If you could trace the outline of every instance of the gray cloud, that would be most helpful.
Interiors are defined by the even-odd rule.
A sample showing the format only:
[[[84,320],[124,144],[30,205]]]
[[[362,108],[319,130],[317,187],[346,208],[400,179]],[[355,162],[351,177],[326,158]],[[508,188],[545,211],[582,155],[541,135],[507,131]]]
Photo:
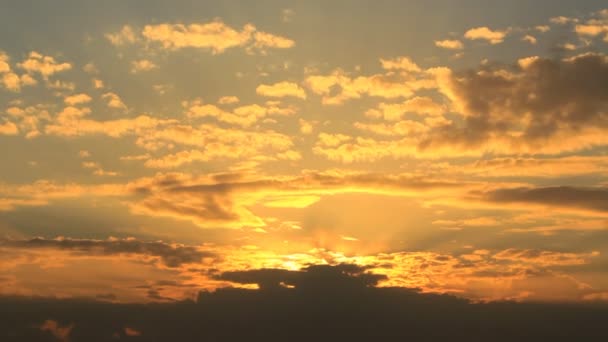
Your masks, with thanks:
[[[586,129],[595,128],[605,129],[608,125],[608,58],[600,54],[587,54],[565,59],[530,58],[522,60],[515,66],[483,65],[479,69],[452,73],[440,89],[452,100],[456,110],[461,111],[464,116],[462,120],[457,120],[434,131],[420,144],[421,148],[449,144],[473,147],[482,145],[491,140],[507,139],[510,145],[533,145],[548,142],[552,138],[568,139],[559,143],[574,145],[580,148],[595,143],[582,141],[578,134]]]
[[[550,187],[530,188],[526,187],[506,189],[499,189],[484,193],[481,193],[482,198],[490,202],[507,203],[513,202],[538,204],[562,207],[570,207],[587,209],[604,212],[608,210],[608,189],[603,187],[587,188],[564,186]]]
[[[173,245],[162,242],[146,242],[130,238],[126,239],[120,239],[98,240],[65,238],[49,239],[37,237],[36,238],[20,240],[4,239],[0,240],[0,247],[31,249],[53,249],[66,250],[85,254],[102,255],[137,254],[158,257],[167,267],[178,267],[183,264],[200,262],[202,258],[209,257],[215,257],[215,254],[207,251],[203,251],[196,247],[179,245]]]

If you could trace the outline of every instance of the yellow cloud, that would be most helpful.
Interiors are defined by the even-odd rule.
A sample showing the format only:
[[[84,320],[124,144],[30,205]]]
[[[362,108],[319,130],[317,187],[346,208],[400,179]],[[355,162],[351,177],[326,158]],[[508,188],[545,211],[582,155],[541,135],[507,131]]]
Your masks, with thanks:
[[[17,65],[21,68],[25,70],[29,73],[38,73],[42,75],[46,79],[50,76],[56,73],[72,69],[72,64],[66,62],[60,63],[55,60],[52,56],[45,56],[37,52],[30,52],[28,59],[27,59]]]
[[[223,96],[218,99],[218,104],[225,105],[230,104],[234,104],[240,102],[239,98],[236,96]]]
[[[64,103],[68,105],[73,106],[90,102],[92,99],[89,95],[82,93],[79,94],[71,95],[64,98]]]
[[[136,73],[144,71],[148,71],[153,70],[158,68],[158,65],[147,59],[141,59],[139,60],[133,61],[131,64],[131,73]]]
[[[9,121],[0,124],[0,134],[5,135],[17,135],[19,132],[18,126]]]
[[[276,103],[268,103],[263,106],[257,104],[245,105],[237,107],[230,111],[224,110],[212,104],[205,104],[199,99],[194,99],[196,100],[183,102],[183,105],[186,109],[186,115],[191,118],[207,117],[211,117],[215,118],[219,121],[240,126],[247,127],[259,122],[262,119],[270,115],[274,115],[287,116],[295,114],[296,110],[292,106],[283,107]]]
[[[492,30],[485,26],[483,27],[478,27],[470,29],[465,33],[464,37],[470,40],[485,40],[493,44],[497,44],[502,43],[508,32],[509,31]]]
[[[125,110],[127,108],[123,101],[122,100],[117,94],[112,92],[109,92],[102,95],[102,98],[106,100],[107,102],[108,107],[112,108]]]
[[[263,96],[272,97],[280,97],[278,98],[289,96],[306,99],[306,94],[303,88],[295,83],[285,81],[269,85],[264,84],[260,85],[256,88],[256,93]]]
[[[138,39],[137,35],[132,27],[128,25],[124,25],[122,29],[119,32],[106,34],[105,36],[113,45],[118,46],[135,43]]]
[[[442,40],[434,42],[437,47],[440,47],[445,49],[456,50],[460,50],[464,47],[461,41],[459,40],[455,40],[445,39],[447,40]]]
[[[420,72],[421,70],[419,66],[415,63],[408,57],[402,56],[404,57],[400,57],[393,59],[380,59],[381,64],[383,69],[390,70],[400,70],[408,72]]]

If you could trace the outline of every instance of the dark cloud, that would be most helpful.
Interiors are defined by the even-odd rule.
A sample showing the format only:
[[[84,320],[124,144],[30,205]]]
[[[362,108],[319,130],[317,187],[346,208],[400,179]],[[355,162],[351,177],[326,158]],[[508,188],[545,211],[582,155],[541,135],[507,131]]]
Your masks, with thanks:
[[[433,145],[454,144],[468,146],[477,146],[494,139],[509,138],[512,145],[525,144],[537,146],[556,136],[567,139],[559,144],[569,143],[580,147],[586,144],[577,134],[588,128],[598,128],[605,129],[608,125],[608,57],[598,54],[587,54],[567,59],[532,58],[513,67],[505,66],[485,65],[475,70],[453,73],[443,87],[444,91],[464,115],[463,120],[458,120],[433,132],[431,136],[422,142],[421,147],[425,148]]]
[[[276,289],[281,287],[292,286],[298,289],[307,290],[313,289],[320,284],[323,289],[330,288],[337,288],[341,290],[352,288],[368,287],[375,286],[381,280],[387,279],[387,276],[368,273],[365,272],[365,267],[349,264],[335,265],[337,266],[323,265],[314,265],[307,267],[300,271],[291,271],[280,269],[261,269],[257,270],[225,272],[218,276],[217,279],[244,284],[258,284],[260,289]]]
[[[481,194],[482,198],[490,202],[507,203],[530,203],[560,207],[580,208],[598,211],[608,211],[608,189],[603,187],[588,188],[584,188],[564,186],[552,187],[530,188],[526,187],[505,189],[499,189]]]
[[[32,298],[0,298],[0,340],[8,342],[17,341],[51,341],[54,336],[37,328],[50,319],[59,327],[73,326],[69,333],[69,341],[111,341],[118,335],[121,339],[129,334],[115,334],[127,327],[140,333],[127,337],[141,341],[408,341],[605,341],[608,337],[605,324],[608,319],[608,306],[597,304],[548,304],[503,302],[485,303],[472,303],[452,296],[421,293],[414,289],[373,287],[379,278],[359,266],[349,265],[326,266],[321,265],[294,272],[279,270],[257,270],[222,273],[218,277],[241,283],[275,284],[286,283],[296,284],[294,289],[271,285],[261,290],[225,288],[212,292],[201,292],[197,301],[145,304],[116,304],[73,299],[67,300]]]
[[[71,251],[85,254],[98,255],[108,255],[133,254],[157,257],[168,267],[178,267],[184,264],[200,262],[204,257],[215,257],[214,253],[204,251],[197,247],[180,245],[174,245],[158,241],[156,242],[146,242],[131,238],[123,239],[94,240],[88,239],[80,239],[64,238],[48,239],[36,237],[36,238],[22,240],[0,239],[0,247],[18,248],[27,249],[54,249]]]

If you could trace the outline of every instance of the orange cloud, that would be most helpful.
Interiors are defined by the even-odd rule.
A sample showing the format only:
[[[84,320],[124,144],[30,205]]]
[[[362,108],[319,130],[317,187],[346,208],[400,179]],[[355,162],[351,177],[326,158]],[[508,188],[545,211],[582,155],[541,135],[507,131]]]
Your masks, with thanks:
[[[435,41],[435,45],[442,48],[446,49],[455,50],[462,50],[464,47],[461,41],[459,40],[452,40],[449,39],[445,40]]]
[[[464,37],[470,40],[485,40],[494,45],[497,44],[502,43],[508,32],[508,31],[493,30],[488,28],[489,27],[478,27],[470,29],[465,33]]]
[[[183,25],[184,24],[170,24],[146,25],[142,32],[143,37],[151,42],[158,42],[165,48],[174,50],[189,47],[210,49],[213,54],[221,54],[227,49],[235,47],[245,47],[250,52],[256,49],[265,54],[267,48],[291,48],[296,44],[290,39],[269,33],[258,31],[254,25],[250,24],[245,25],[241,30],[235,29],[227,25],[220,20],[216,20],[208,23]]]
[[[46,79],[53,74],[72,69],[72,64],[66,62],[60,63],[55,60],[52,56],[45,56],[37,52],[30,52],[28,59],[27,59],[17,65],[31,74],[34,73],[38,73],[42,75]]]
[[[284,81],[270,85],[264,85],[266,84],[259,85],[256,89],[256,93],[263,96],[272,97],[280,97],[278,98],[289,96],[306,99],[306,94],[304,90],[296,84],[294,83]]]

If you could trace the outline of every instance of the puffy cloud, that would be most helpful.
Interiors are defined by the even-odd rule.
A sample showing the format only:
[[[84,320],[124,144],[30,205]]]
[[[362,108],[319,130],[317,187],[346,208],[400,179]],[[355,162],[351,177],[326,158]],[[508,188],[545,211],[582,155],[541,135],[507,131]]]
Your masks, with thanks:
[[[593,13],[592,18],[583,24],[577,24],[574,29],[577,34],[582,38],[589,37],[595,37],[599,35],[605,34],[603,40],[608,43],[608,15],[603,11],[597,11],[599,12]]]
[[[58,121],[47,125],[45,128],[45,132],[50,135],[65,136],[104,135],[112,137],[119,137],[130,134],[136,134],[146,132],[157,127],[176,122],[173,120],[164,120],[158,119],[145,115],[140,115],[134,118],[100,121],[88,119],[82,117],[85,113],[71,109],[67,113],[64,109],[63,115],[58,116]],[[72,112],[78,115],[68,115]]]
[[[259,122],[262,119],[270,115],[277,115],[286,116],[295,114],[295,108],[289,106],[283,107],[276,103],[272,102],[262,106],[257,104],[245,105],[237,107],[230,111],[223,110],[217,106],[210,104],[205,104],[199,99],[183,102],[183,105],[186,109],[186,115],[191,118],[207,117],[211,117],[215,118],[219,121],[240,126],[247,127]],[[276,89],[274,94],[276,95]]]
[[[89,95],[82,93],[79,94],[71,95],[64,98],[64,103],[70,106],[73,106],[90,102],[92,99]]]
[[[104,170],[99,163],[95,162],[88,161],[82,163],[82,167],[87,169],[91,169],[93,170],[93,174],[97,176],[117,176],[120,174],[117,172]]]
[[[431,89],[436,87],[436,83],[434,77],[426,73],[414,73],[419,67],[414,64],[407,58],[392,60],[382,60],[384,67],[390,70],[387,73],[364,76],[352,77],[342,70],[336,70],[328,75],[312,75],[307,77],[304,84],[314,93],[322,96],[322,103],[329,105],[339,105],[350,99],[357,99],[364,95],[386,98],[406,98],[411,96],[417,91],[423,89]]]
[[[135,73],[148,71],[153,70],[158,68],[158,65],[151,61],[146,59],[140,59],[142,60],[137,60],[132,62],[131,65],[131,73]]]
[[[258,49],[264,53],[266,48],[275,48],[286,49],[295,46],[295,42],[293,40],[280,36],[264,32],[256,31],[253,36],[253,43],[252,47]]]
[[[280,82],[270,85],[261,84],[256,89],[256,93],[263,96],[272,97],[280,97],[278,98],[289,96],[306,99],[306,94],[303,88],[295,83],[289,82],[283,81],[285,82]]]
[[[227,49],[235,47],[244,47],[249,51],[256,49],[264,53],[266,48],[290,48],[295,45],[294,41],[287,38],[257,30],[255,26],[251,24],[247,24],[240,30],[231,27],[219,20],[207,23],[183,25],[184,24],[170,24],[146,25],[141,33],[148,41],[160,43],[165,48],[174,50],[189,47],[210,49],[213,54],[221,54]]]
[[[543,33],[550,31],[550,26],[546,25],[537,25],[539,26],[535,26],[535,29],[540,32]]]
[[[19,67],[25,70],[29,73],[38,73],[42,75],[46,79],[54,74],[71,69],[72,65],[66,62],[60,63],[56,61],[54,57],[50,56],[45,56],[37,52],[30,52],[28,59],[18,64]]]
[[[352,140],[352,137],[342,134],[335,134],[323,133],[323,132],[318,135],[318,142],[321,146],[326,147],[334,147],[339,145],[345,142]]]
[[[445,40],[435,41],[435,45],[442,48],[446,49],[455,50],[460,50],[464,47],[461,41],[459,40],[452,40],[449,39]]]
[[[434,100],[428,97],[423,97],[417,96],[400,103],[380,103],[377,109],[371,109],[366,112],[366,116],[374,118],[383,118],[389,121],[396,121],[402,118],[403,115],[407,113],[413,113],[423,115],[437,116],[441,115],[447,111],[444,105],[436,103]]]
[[[0,73],[5,73],[11,71],[11,68],[9,64],[9,58],[7,54],[3,51],[0,51]]]
[[[408,57],[403,56],[393,59],[380,59],[381,64],[383,69],[390,70],[400,70],[408,72],[420,72],[421,70],[419,66],[415,63]]]
[[[300,127],[300,132],[303,134],[310,134],[312,133],[314,129],[314,125],[313,122],[308,121],[300,118],[298,122]]]
[[[537,44],[537,39],[533,36],[528,34],[523,37],[522,36],[522,41],[529,42],[527,43],[533,44]]]
[[[222,105],[233,104],[240,102],[239,98],[236,96],[222,96],[222,97],[218,99],[218,104]]]
[[[135,43],[138,39],[137,35],[132,27],[128,25],[124,25],[122,29],[119,32],[106,34],[105,36],[113,45],[118,46]]]
[[[462,114],[464,119],[435,129],[418,145],[422,149],[450,146],[471,151],[501,153],[555,153],[578,150],[608,144],[604,131],[608,123],[604,114],[608,106],[608,99],[604,90],[608,88],[608,60],[603,54],[585,54],[562,60],[553,60],[536,57],[520,60],[519,67],[514,69],[488,68],[459,73],[436,71],[441,92],[451,100],[452,110]]]
[[[5,135],[16,135],[20,132],[19,131],[18,127],[12,122],[8,121],[1,124],[0,125],[0,134]]]
[[[259,132],[234,129],[225,129],[212,125],[202,125],[197,127],[183,126],[171,126],[159,131],[151,132],[140,137],[140,145],[156,145],[166,143],[197,147],[197,150],[186,150],[154,159],[149,159],[145,165],[152,168],[171,168],[196,161],[206,161],[222,159],[248,159],[264,161],[273,160],[293,148],[293,142],[289,136],[273,131],[263,131]]]
[[[485,40],[493,44],[497,44],[502,43],[508,32],[508,31],[493,30],[487,27],[478,27],[467,30],[464,37],[470,40]]]
[[[37,81],[28,74],[25,74],[20,76],[13,72],[9,63],[10,59],[8,55],[3,51],[0,50],[0,84],[10,91],[16,92],[20,91],[22,86],[32,86],[37,84]]]
[[[185,25],[179,24],[170,24],[148,25],[145,26],[142,33],[144,37],[150,41],[159,42],[166,48],[173,49],[178,49],[186,47],[207,48],[211,49],[214,54],[222,53],[228,48],[239,46],[243,45],[250,41],[252,33],[255,31],[255,27],[249,24],[243,27],[241,31],[236,30],[218,20],[210,23]]]
[[[554,24],[564,25],[570,23],[575,23],[579,21],[577,18],[573,18],[562,16],[556,16],[558,17],[554,17],[550,18],[550,22]]]
[[[112,108],[125,110],[126,106],[122,100],[117,94],[112,92],[109,92],[102,95],[102,98],[106,100],[107,102],[108,107]]]

